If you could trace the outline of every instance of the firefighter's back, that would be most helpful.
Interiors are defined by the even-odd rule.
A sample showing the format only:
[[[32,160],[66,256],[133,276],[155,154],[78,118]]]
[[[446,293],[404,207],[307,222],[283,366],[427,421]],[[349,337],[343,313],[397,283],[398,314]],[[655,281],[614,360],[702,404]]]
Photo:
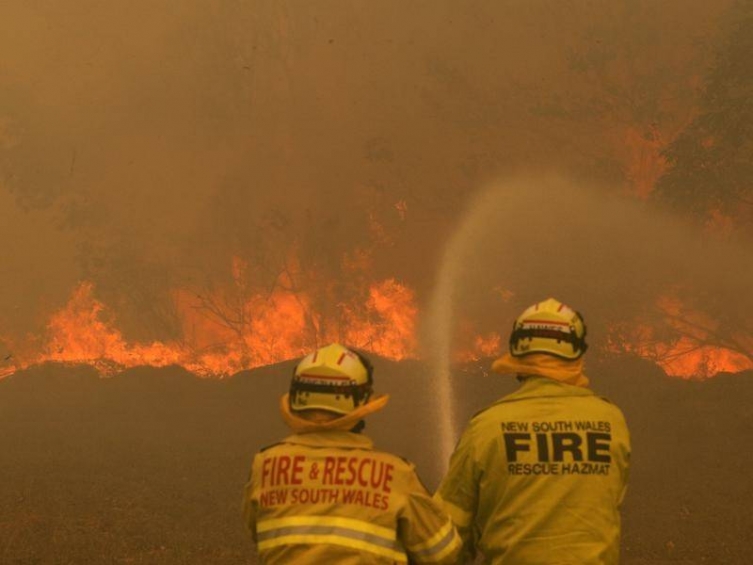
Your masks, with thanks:
[[[383,408],[389,398],[385,395],[373,396],[373,366],[363,354],[335,343],[318,349],[305,357],[296,365],[289,393],[280,398],[280,409],[284,420],[295,433],[281,442],[256,454],[243,497],[244,517],[254,539],[262,563],[338,564],[380,564],[409,562],[448,565],[455,563],[463,545],[450,518],[430,496],[418,479],[413,465],[391,454],[375,451],[371,440],[362,433],[365,418]]]
[[[495,564],[563,564],[594,565],[618,563],[620,522],[619,506],[624,495],[629,454],[629,437],[624,418],[617,407],[582,388],[565,385],[546,379],[534,378],[518,394],[514,394],[481,413],[472,421],[469,432],[474,438],[480,475],[477,520],[480,530],[479,549]]]
[[[418,481],[413,466],[399,457],[372,449],[371,441],[363,435],[344,432],[326,432],[294,435],[256,455],[247,497],[255,507],[256,541],[261,562],[269,564],[286,563],[391,564],[408,562],[406,549],[419,552],[432,547],[406,547],[411,538],[427,540],[439,534],[437,526],[447,526],[447,540],[454,541],[455,534],[448,519],[441,514]],[[431,531],[421,532],[422,524],[411,515],[423,498],[428,508],[419,511],[432,513],[424,523]],[[436,556],[445,547],[436,546]]]

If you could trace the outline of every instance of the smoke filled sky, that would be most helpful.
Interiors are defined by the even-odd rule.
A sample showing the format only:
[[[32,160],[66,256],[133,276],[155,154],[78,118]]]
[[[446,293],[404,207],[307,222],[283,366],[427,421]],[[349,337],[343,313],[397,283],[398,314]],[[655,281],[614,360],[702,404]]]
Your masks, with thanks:
[[[487,320],[490,306],[498,320],[511,320],[528,305],[539,301],[550,293],[588,313],[595,314],[589,322],[592,342],[603,340],[609,329],[608,325],[627,320],[655,305],[656,297],[662,295],[680,300],[687,306],[715,313],[719,321],[735,319],[735,328],[753,330],[745,318],[753,309],[753,300],[747,290],[753,285],[753,267],[750,263],[750,243],[711,238],[663,212],[649,208],[642,202],[624,196],[606,195],[597,189],[554,177],[540,176],[507,179],[494,183],[478,195],[457,237],[456,251],[449,260],[457,264],[454,287],[457,314],[472,320]],[[656,327],[657,319],[649,321]]]
[[[422,302],[433,282],[443,247],[472,195],[495,176],[524,171],[560,171],[617,193],[645,198],[661,171],[660,149],[692,119],[723,15],[732,2],[670,0],[449,2],[445,0],[358,2],[226,1],[80,0],[4,0],[0,8],[0,229],[7,243],[0,294],[0,333],[8,335],[39,331],[51,311],[63,304],[78,280],[93,280],[100,296],[114,308],[127,333],[150,339],[170,332],[155,305],[167,300],[173,288],[207,289],[230,276],[231,257],[240,257],[258,270],[259,280],[274,278],[292,254],[306,267],[341,277],[343,256],[367,249],[375,277],[395,277],[415,287]]]

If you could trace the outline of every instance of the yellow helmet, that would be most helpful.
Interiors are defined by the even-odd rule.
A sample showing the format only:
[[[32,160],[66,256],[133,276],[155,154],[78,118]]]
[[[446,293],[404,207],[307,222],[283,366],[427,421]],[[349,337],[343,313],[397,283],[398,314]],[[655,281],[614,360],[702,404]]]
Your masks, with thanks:
[[[551,355],[569,360],[575,360],[581,357],[586,351],[588,346],[585,341],[586,327],[583,318],[579,313],[555,299],[551,298],[534,305],[525,310],[514,322],[512,332],[510,336],[510,352],[513,357],[521,357],[529,354],[540,353]]]
[[[295,368],[290,390],[290,408],[295,411],[312,410],[324,410],[343,415],[352,412],[356,407],[366,404],[372,395],[373,367],[366,357],[335,342],[319,349],[303,358]]]

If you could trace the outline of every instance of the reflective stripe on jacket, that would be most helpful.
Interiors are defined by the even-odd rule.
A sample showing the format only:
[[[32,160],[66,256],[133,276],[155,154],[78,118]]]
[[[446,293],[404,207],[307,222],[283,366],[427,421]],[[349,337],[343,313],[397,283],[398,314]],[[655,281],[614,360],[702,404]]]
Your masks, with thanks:
[[[399,563],[455,563],[462,544],[450,519],[430,496],[417,477],[413,465],[393,455],[373,450],[372,441],[363,435],[340,431],[295,434],[256,455],[244,497],[244,515],[256,542],[261,564],[286,563],[371,563],[376,564]]]
[[[620,507],[625,493],[630,451],[629,433],[621,410],[588,389],[562,383],[543,377],[529,377],[517,392],[507,396],[473,418],[461,438],[451,459],[450,468],[435,497],[451,515],[463,540],[466,556],[473,555],[477,548],[493,565],[614,565],[619,561]]]

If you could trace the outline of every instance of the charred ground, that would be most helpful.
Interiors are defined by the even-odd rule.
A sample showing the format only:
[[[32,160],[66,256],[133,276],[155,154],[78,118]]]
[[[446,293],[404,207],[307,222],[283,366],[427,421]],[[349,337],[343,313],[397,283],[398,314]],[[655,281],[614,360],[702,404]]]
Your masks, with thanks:
[[[151,564],[252,563],[252,548],[240,517],[240,496],[253,453],[287,434],[277,411],[278,398],[287,388],[290,365],[282,364],[239,374],[225,381],[202,380],[178,367],[131,369],[109,379],[100,379],[92,368],[42,365],[0,381],[0,448],[3,453],[3,479],[0,483],[0,560],[4,563],[147,563]],[[589,367],[595,389],[622,407],[630,424],[634,449],[629,493],[624,510],[623,558],[627,565],[674,563],[747,564],[753,494],[747,477],[753,461],[749,446],[753,437],[753,419],[747,405],[753,391],[752,374],[724,375],[701,383],[670,379],[645,361],[627,359]],[[436,402],[428,369],[418,362],[395,363],[377,360],[378,389],[392,393],[390,407],[370,420],[367,430],[379,447],[413,459],[430,489],[439,481]],[[455,374],[454,387],[460,421],[515,387],[513,380],[484,374],[483,368],[469,366]]]

